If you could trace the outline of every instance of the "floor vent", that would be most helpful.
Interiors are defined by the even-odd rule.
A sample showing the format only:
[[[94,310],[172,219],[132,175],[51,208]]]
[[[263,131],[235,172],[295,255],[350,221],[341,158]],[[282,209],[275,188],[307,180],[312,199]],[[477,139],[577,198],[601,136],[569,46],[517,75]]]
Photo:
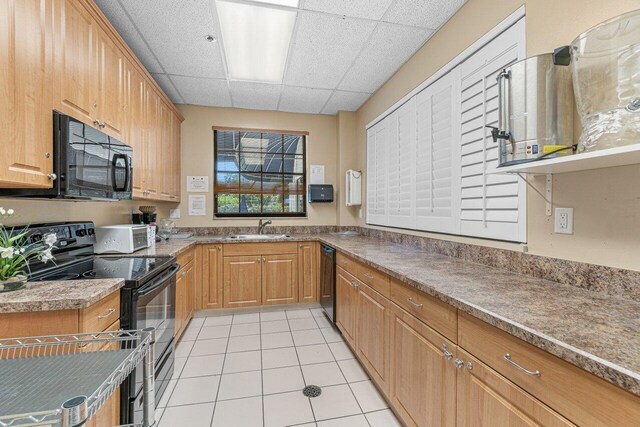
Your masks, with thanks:
[[[321,396],[322,390],[319,386],[313,385],[309,385],[304,388],[302,392],[306,396],[310,398]]]

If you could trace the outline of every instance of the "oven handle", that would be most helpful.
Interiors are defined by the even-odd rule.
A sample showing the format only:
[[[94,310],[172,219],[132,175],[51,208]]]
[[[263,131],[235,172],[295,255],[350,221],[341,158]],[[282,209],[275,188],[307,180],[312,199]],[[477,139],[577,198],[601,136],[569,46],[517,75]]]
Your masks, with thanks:
[[[137,295],[139,296],[143,296],[152,292],[161,287],[174,276],[179,269],[180,265],[176,263],[169,267],[168,272],[165,277],[158,282],[154,282],[138,290]]]

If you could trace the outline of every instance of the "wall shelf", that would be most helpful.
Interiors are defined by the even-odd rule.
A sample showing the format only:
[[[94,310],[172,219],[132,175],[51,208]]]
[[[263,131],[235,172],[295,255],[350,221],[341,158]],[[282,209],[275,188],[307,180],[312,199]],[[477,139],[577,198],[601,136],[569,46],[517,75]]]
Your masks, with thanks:
[[[640,143],[631,145],[584,153],[534,162],[497,168],[486,173],[488,174],[514,174],[537,175],[558,174],[627,165],[640,164]]]

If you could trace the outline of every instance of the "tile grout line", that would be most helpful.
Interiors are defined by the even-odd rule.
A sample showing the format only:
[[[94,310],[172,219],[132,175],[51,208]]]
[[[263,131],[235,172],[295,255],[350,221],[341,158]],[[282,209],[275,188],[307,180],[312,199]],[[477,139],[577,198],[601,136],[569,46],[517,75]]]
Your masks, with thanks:
[[[298,361],[298,368],[302,377],[304,386],[306,387],[308,385],[303,371],[298,352],[297,347],[293,338],[293,334],[291,334],[294,347],[293,347],[296,354],[296,357]],[[312,403],[311,402],[311,398],[306,396],[312,415],[314,424],[318,425],[317,424],[317,421]],[[287,315],[287,322],[289,326],[289,329],[291,329],[290,320],[292,319],[289,319]],[[286,312],[285,310],[285,314],[286,316]]]
[[[229,328],[229,332],[227,338],[227,342],[220,373],[220,378],[216,392],[214,400],[214,406],[213,411],[211,417],[210,426],[212,426],[218,404],[218,400],[223,378],[224,368],[226,360],[227,352],[230,343],[231,333],[234,317],[236,316],[232,315],[231,323]],[[203,325],[204,328],[204,322]]]
[[[260,342],[260,370],[261,392],[261,399],[262,421],[262,426],[265,427],[266,421],[265,416],[264,381],[264,374],[263,376],[264,369],[263,360],[262,337],[262,315],[260,312],[258,316],[259,320],[258,325],[259,330]]]

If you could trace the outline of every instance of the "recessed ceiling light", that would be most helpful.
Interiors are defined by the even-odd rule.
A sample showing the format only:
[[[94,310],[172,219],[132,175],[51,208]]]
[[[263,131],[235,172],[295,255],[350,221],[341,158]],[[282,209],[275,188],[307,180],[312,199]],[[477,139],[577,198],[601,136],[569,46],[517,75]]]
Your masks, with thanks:
[[[227,65],[230,79],[278,83],[282,82],[290,42],[297,14],[296,10],[291,10],[233,2],[222,0],[217,0],[216,3]],[[286,0],[274,0],[270,3],[281,2]]]
[[[252,0],[255,2],[270,4],[274,5],[290,7],[294,8],[298,8],[299,4],[299,0]]]
[[[211,35],[207,35],[205,38],[207,41],[213,43],[217,41],[217,38],[215,36]]]

